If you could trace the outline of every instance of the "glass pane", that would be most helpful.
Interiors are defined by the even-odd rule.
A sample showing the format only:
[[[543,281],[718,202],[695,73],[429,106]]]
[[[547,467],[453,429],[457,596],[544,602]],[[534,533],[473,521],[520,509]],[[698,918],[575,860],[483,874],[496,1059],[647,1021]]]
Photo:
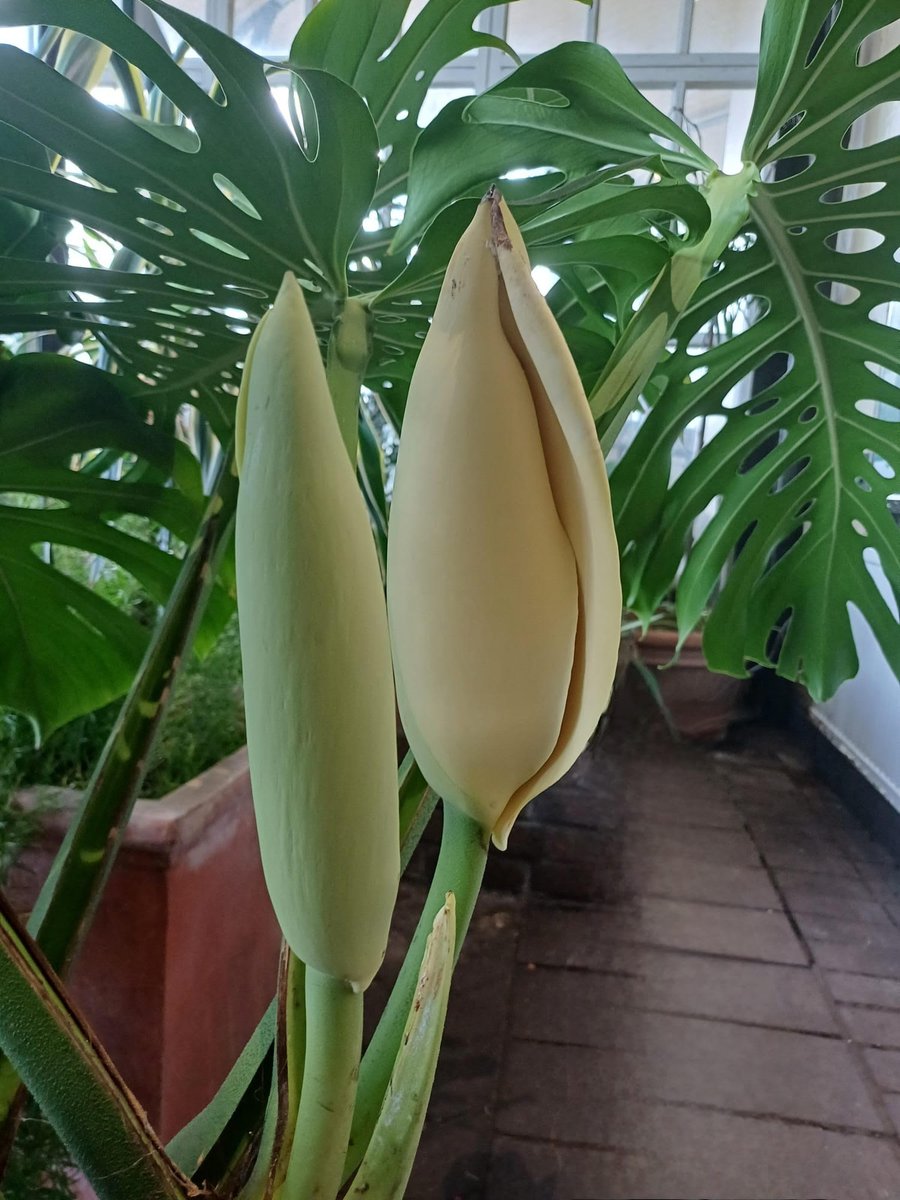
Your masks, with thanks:
[[[447,103],[461,96],[473,95],[472,89],[460,88],[432,88],[427,93],[418,117],[418,125],[423,127],[430,123]]]
[[[696,52],[758,53],[759,48],[761,24],[766,0],[694,0],[693,19],[690,50]]]
[[[708,155],[727,172],[731,173],[740,169],[742,159],[741,152],[753,102],[753,89],[730,90],[708,89],[688,89],[685,98],[685,129]]]
[[[518,0],[508,8],[507,40],[520,55],[538,54],[565,41],[584,40],[587,28],[588,11],[584,5],[568,0]]]
[[[237,40],[257,51],[285,55],[304,18],[306,7],[304,0],[285,0],[276,4],[269,0],[235,0],[234,11],[234,35]]]
[[[207,20],[207,7],[206,0],[173,0],[173,6],[181,11],[204,20]],[[170,48],[174,50],[181,43],[181,37],[162,17],[155,13],[150,13],[151,18],[157,22]],[[196,53],[191,51],[188,56],[196,58]]]
[[[598,41],[616,54],[673,53],[678,50],[678,34],[681,6],[679,0],[600,0]]]
[[[662,113],[666,116],[671,117],[673,108],[673,95],[671,89],[640,89],[643,96],[648,100]]]

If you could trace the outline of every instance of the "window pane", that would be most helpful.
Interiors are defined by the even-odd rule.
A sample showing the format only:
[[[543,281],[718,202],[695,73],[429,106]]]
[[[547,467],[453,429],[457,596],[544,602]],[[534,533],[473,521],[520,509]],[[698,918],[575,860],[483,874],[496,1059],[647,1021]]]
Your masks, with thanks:
[[[693,20],[690,44],[691,51],[701,52],[756,53],[759,49],[761,22],[766,0],[694,0]]]
[[[518,53],[524,55],[536,54],[566,41],[585,39],[587,27],[588,11],[584,5],[568,0],[517,0],[508,7],[507,39]]]
[[[679,49],[677,42],[680,19],[680,0],[600,0],[599,42],[616,54],[673,53]]]
[[[671,117],[673,108],[673,97],[671,89],[640,89],[643,96],[648,100],[661,112],[666,116]]]
[[[207,7],[206,0],[173,0],[173,6],[181,11],[204,20],[207,20]],[[149,13],[152,19],[157,22],[170,48],[174,50],[181,43],[181,37],[159,14]],[[191,51],[188,56],[196,59],[196,52]]]
[[[741,149],[748,124],[753,100],[753,89],[729,90],[707,89],[688,89],[685,99],[686,130],[709,156],[727,172],[736,172],[741,166]]]
[[[306,7],[304,0],[283,0],[277,4],[269,0],[235,0],[234,11],[234,35],[237,40],[257,51],[285,55],[304,18]]]
[[[422,127],[430,123],[447,103],[459,97],[473,94],[472,89],[460,88],[432,88],[427,93],[418,117],[418,124]]]

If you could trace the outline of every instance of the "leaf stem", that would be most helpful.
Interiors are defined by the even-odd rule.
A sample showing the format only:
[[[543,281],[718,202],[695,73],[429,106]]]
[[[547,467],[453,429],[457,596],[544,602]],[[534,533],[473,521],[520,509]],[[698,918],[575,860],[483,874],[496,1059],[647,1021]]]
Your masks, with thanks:
[[[333,325],[328,346],[326,366],[326,378],[343,440],[351,461],[355,465],[357,456],[358,416],[360,390],[371,352],[370,313],[356,298],[348,298],[344,303]]]
[[[453,891],[456,901],[456,933],[454,961],[458,956],[467,931],[480,889],[487,857],[489,835],[478,823],[455,807],[444,803],[443,808],[443,829],[440,853],[431,885],[418,925],[393,990],[361,1064],[359,1087],[344,1175],[347,1179],[359,1165],[370,1140],[392,1072],[415,991],[427,940],[437,914],[446,903],[446,894]]]
[[[276,1194],[284,1200],[333,1200],[338,1191],[348,1142],[356,1092],[362,1043],[363,995],[344,981],[335,979],[306,966],[306,1045],[298,1116],[287,1174],[283,1188]]]

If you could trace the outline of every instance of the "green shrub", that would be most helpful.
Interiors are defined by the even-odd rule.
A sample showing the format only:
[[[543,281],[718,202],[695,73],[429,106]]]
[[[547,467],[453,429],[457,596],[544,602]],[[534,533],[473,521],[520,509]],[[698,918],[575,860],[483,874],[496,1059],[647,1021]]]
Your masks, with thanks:
[[[233,616],[214,647],[202,661],[193,656],[182,668],[151,759],[142,794],[156,799],[189,780],[241,746],[245,738],[237,619]],[[84,788],[102,751],[119,709],[120,701],[75,720],[54,733],[41,747],[35,750],[30,724],[23,717],[8,711],[0,714],[0,780],[5,777],[25,785],[49,785]]]

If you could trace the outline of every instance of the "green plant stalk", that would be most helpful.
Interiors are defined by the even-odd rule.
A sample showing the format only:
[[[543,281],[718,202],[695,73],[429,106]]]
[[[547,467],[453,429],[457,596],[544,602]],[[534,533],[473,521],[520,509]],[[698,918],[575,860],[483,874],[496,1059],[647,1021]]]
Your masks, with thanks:
[[[275,1194],[285,1200],[333,1200],[339,1190],[352,1120],[362,1044],[363,992],[352,990],[351,985],[306,967],[306,1043],[297,1123],[284,1188]]]
[[[760,173],[754,164],[747,164],[733,176],[714,172],[703,190],[712,216],[705,236],[695,244],[677,251],[659,274],[619,340],[602,375],[589,396],[590,407],[607,453],[651,376],[681,316],[713,264],[748,219],[750,198],[755,192]]]
[[[343,440],[351,461],[355,467],[357,455],[358,427],[358,414],[360,390],[371,352],[371,315],[356,298],[348,298],[344,302],[333,326],[328,346],[326,365],[326,378]]]
[[[202,1195],[171,1163],[142,1112],[85,1024],[70,1007],[59,982],[4,898],[0,896],[0,1039],[0,1045],[102,1200],[181,1200]]]
[[[27,926],[56,972],[64,973],[88,929],[122,841],[179,668],[188,651],[215,579],[215,569],[232,530],[238,483],[231,472],[230,453],[223,453],[219,474],[196,539],[187,554],[174,590],[156,628],[139,672],[123,705],[79,808],[36,903]]]
[[[446,902],[446,894],[453,891],[456,901],[456,929],[454,961],[458,958],[480,890],[489,847],[489,833],[470,817],[451,805],[444,804],[441,849],[425,905],[393,990],[361,1063],[359,1087],[344,1172],[345,1180],[353,1174],[364,1156],[377,1120],[402,1040],[403,1032],[415,991],[426,944],[436,916]]]
[[[233,1164],[249,1147],[247,1131],[264,1127],[258,1153],[258,1166],[254,1168],[250,1181],[240,1193],[241,1200],[262,1200],[270,1161],[274,1153],[277,1100],[277,1081],[272,1078],[273,1041],[276,1022],[276,1003],[273,999],[233,1070],[209,1105],[170,1143],[169,1148],[181,1169],[190,1169],[194,1182],[220,1188],[225,1178],[218,1164]],[[437,796],[428,787],[410,751],[398,769],[400,801],[400,845],[402,870],[408,864],[436,804]]]

